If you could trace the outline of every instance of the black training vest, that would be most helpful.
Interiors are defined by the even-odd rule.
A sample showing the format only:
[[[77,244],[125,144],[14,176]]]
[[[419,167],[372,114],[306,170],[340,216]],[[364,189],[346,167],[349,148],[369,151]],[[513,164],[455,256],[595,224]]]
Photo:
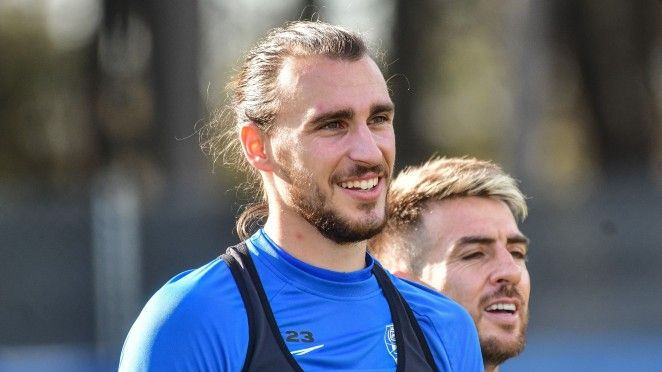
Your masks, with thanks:
[[[235,246],[229,247],[221,257],[229,266],[240,293],[247,312],[249,331],[249,343],[246,357],[242,371],[302,371],[302,369],[288,350],[281,335],[262,285],[245,243],[243,242]],[[394,286],[381,266],[375,262],[372,271],[384,293],[389,306],[395,332],[397,355],[397,372],[412,371],[437,371],[435,363],[424,336],[409,306]]]

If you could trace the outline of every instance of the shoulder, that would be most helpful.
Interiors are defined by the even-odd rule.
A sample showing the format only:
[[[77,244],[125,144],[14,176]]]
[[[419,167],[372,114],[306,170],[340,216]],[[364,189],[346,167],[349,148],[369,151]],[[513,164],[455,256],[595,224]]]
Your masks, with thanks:
[[[391,279],[396,287],[412,309],[415,315],[423,319],[429,318],[437,328],[443,328],[445,333],[449,328],[470,329],[475,329],[474,323],[467,311],[457,303],[444,295],[425,286],[390,274]]]
[[[462,324],[472,320],[467,311],[454,301],[442,294],[430,288],[418,283],[389,274],[390,277],[396,287],[412,308],[415,313],[419,313],[436,318],[441,321],[447,319],[454,321],[460,319]]]
[[[389,274],[394,284],[411,308],[438,363],[445,366],[444,370],[461,371],[482,371],[483,367],[477,333],[473,320],[467,311],[457,303],[440,293],[420,284]]]
[[[241,369],[246,352],[248,328],[246,313],[241,297],[227,265],[219,258],[197,269],[184,272],[175,276],[156,292],[145,306],[130,330],[124,345],[120,362],[120,370],[159,370],[163,368],[172,369],[176,367],[193,370],[212,366],[217,370],[228,370]]]

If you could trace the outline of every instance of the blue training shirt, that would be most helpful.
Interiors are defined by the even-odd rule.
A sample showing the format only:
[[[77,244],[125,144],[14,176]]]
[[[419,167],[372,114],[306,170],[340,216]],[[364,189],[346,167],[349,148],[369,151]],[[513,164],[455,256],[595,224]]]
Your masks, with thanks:
[[[306,264],[290,255],[271,241],[264,231],[260,230],[246,241],[277,323],[287,347],[303,370],[395,371],[397,352],[389,334],[393,330],[388,304],[372,272],[373,257],[366,255],[366,269],[348,273],[329,271]],[[239,371],[244,365],[248,344],[248,320],[242,299],[228,266],[221,259],[216,259],[205,266],[179,274],[166,283],[148,302],[133,325],[125,342],[120,360],[120,371],[203,371]],[[476,329],[468,313],[456,303],[432,290],[389,274],[390,279],[410,306],[425,336],[438,368],[443,371],[484,371]]]

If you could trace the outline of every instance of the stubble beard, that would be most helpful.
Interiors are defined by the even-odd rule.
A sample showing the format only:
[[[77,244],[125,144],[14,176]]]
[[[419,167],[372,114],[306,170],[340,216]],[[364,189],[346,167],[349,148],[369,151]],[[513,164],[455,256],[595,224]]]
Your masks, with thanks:
[[[291,202],[294,208],[306,221],[312,225],[326,238],[338,244],[345,244],[367,240],[379,233],[386,224],[386,200],[384,204],[383,218],[365,219],[358,221],[351,221],[341,215],[338,211],[331,208],[329,200],[306,172],[296,170],[290,165],[286,175],[291,185]],[[385,174],[383,166],[365,167],[356,165],[349,173],[353,175],[361,175],[370,171]],[[360,204],[359,209],[368,211],[375,208],[375,202]]]
[[[492,336],[485,338],[480,337],[480,345],[483,359],[485,366],[496,366],[500,365],[507,360],[520,354],[524,349],[526,341],[526,322],[524,323],[521,331],[514,342],[504,343],[504,341],[496,337]]]
[[[524,349],[526,342],[526,333],[528,325],[528,311],[522,314],[522,319],[516,339],[511,342],[507,342],[500,338],[495,336],[482,337],[479,329],[479,334],[480,344],[483,360],[485,366],[498,366],[507,360],[520,354]],[[515,287],[505,286],[498,290],[495,295],[499,295],[516,296],[523,301],[522,297]]]

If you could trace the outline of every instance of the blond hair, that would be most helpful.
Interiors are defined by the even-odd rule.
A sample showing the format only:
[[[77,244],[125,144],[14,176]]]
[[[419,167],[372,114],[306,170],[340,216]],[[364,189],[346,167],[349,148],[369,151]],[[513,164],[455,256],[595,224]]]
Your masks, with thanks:
[[[427,254],[427,249],[418,238],[421,234],[414,234],[421,224],[421,216],[430,201],[440,201],[451,198],[475,196],[487,197],[502,201],[507,205],[516,220],[523,221],[528,213],[525,197],[517,186],[517,182],[493,162],[469,158],[455,158],[433,157],[421,166],[406,167],[391,184],[388,201],[388,221],[384,230],[370,241],[369,246],[372,253],[380,259],[388,257],[404,262],[408,267],[410,273],[419,276],[424,265]]]

